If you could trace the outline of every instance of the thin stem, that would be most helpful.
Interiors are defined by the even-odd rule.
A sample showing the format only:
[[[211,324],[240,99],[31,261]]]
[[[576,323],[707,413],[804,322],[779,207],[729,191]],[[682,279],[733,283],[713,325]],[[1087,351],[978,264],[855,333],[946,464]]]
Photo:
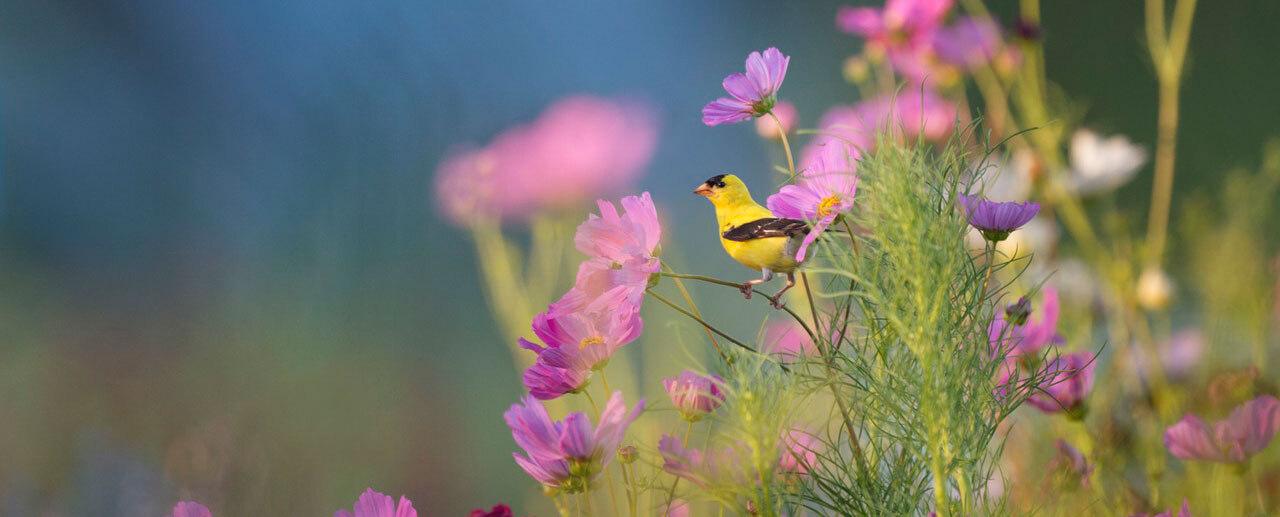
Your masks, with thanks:
[[[591,504],[590,495],[585,489],[582,493],[581,500],[582,501],[586,511],[585,515],[590,516],[594,514]]]
[[[771,111],[767,112],[777,125],[782,145],[783,145],[787,160],[791,183],[795,183],[795,177],[796,173],[792,154],[786,134],[787,132],[784,126],[775,114]]]
[[[570,517],[569,509],[566,507],[563,494],[558,494],[553,496],[548,496],[552,501],[558,513],[562,517]]]
[[[692,313],[700,319],[701,315],[684,285],[679,277],[672,277],[676,285],[688,304]],[[728,358],[720,346],[713,333],[708,328],[703,328],[716,351],[723,361],[729,362]],[[670,267],[664,262],[662,262],[662,268],[668,273],[674,273]]]
[[[609,468],[612,466],[613,462],[611,462],[605,466],[603,475],[606,479],[609,491],[610,500],[613,511],[613,515],[619,515],[614,483],[613,479],[609,472]],[[609,400],[611,393],[604,370],[600,369],[600,374],[606,400]]]
[[[989,241],[986,241],[986,249],[985,251],[987,266],[982,290],[980,298],[980,303],[985,301],[993,269],[995,244]]]
[[[592,409],[594,415],[597,421],[598,421],[600,417],[600,413],[596,404],[593,398],[590,394],[589,391],[584,389],[582,392],[588,400]]]
[[[689,312],[658,294],[651,289],[647,289],[646,293],[675,310],[693,319],[711,331],[740,347],[751,352],[756,353],[755,349],[735,339],[711,325],[701,318]]]
[[[1148,43],[1156,72],[1159,90],[1157,146],[1154,164],[1155,172],[1145,251],[1147,264],[1159,264],[1162,259],[1166,238],[1173,183],[1179,111],[1180,83],[1196,0],[1178,0],[1175,5],[1173,19],[1168,33],[1164,34],[1164,0],[1146,0],[1146,18]]]
[[[634,468],[628,470],[628,466],[620,463],[620,469],[624,480],[628,505],[629,515],[635,517],[637,510],[636,500],[638,496],[638,491],[634,481],[636,476],[629,474],[629,470],[633,470]]]
[[[743,285],[702,275],[681,274],[673,273],[660,273],[662,276],[702,281],[718,285],[732,287],[740,289]],[[801,325],[811,339],[815,339],[815,335],[813,332],[799,315],[783,304],[782,309],[786,312]],[[761,296],[772,304],[776,304],[777,299],[775,297],[762,292],[753,290],[752,292]]]

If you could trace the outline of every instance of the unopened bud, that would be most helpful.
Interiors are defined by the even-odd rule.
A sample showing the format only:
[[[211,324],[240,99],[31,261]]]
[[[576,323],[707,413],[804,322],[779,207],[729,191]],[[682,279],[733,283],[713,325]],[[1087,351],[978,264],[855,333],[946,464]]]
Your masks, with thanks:
[[[639,458],[639,453],[636,447],[632,446],[626,446],[619,449],[618,456],[619,460],[624,464],[630,464],[635,462]]]
[[[1022,296],[1016,303],[1008,305],[1005,310],[1006,321],[1014,325],[1024,325],[1028,319],[1031,312],[1031,302],[1026,296]]]

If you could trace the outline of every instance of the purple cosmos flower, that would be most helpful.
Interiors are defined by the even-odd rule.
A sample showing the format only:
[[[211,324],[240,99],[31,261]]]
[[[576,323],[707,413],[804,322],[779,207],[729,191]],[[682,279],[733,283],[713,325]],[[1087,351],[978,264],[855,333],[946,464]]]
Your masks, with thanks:
[[[760,117],[772,111],[776,102],[776,94],[784,79],[789,61],[789,57],[783,55],[777,48],[771,47],[762,52],[752,52],[746,60],[746,74],[737,73],[727,76],[723,82],[723,88],[732,96],[719,98],[706,105],[702,111],[704,124],[711,126],[744,121],[752,117]]]
[[[627,428],[644,410],[643,398],[629,412],[625,406],[621,392],[614,392],[600,415],[599,424],[593,429],[585,413],[575,412],[568,414],[563,421],[553,421],[542,404],[528,396],[504,413],[504,418],[511,429],[513,438],[527,456],[513,453],[516,462],[532,477],[547,486],[559,488],[571,494],[585,490],[615,455]]]
[[[505,130],[487,146],[450,153],[437,167],[435,192],[438,207],[449,219],[458,224],[469,225],[479,220],[497,218],[512,220],[524,219],[536,212],[574,206],[591,197],[615,193],[636,178],[651,158],[657,142],[657,122],[651,109],[638,103],[583,96],[573,96],[556,101],[535,122]]]
[[[1187,378],[1195,369],[1204,353],[1206,345],[1203,334],[1197,329],[1193,328],[1178,331],[1159,347],[1158,358],[1166,378],[1170,380],[1178,380]],[[1150,357],[1145,352],[1142,347],[1135,346],[1130,348],[1132,367],[1141,378],[1146,379],[1148,375]]]
[[[781,440],[782,451],[779,458],[778,471],[783,472],[801,474],[807,474],[816,465],[818,449],[822,444],[817,437],[808,432],[797,429],[790,429],[783,433]]]
[[[1040,205],[1035,202],[994,202],[976,195],[972,196],[961,194],[958,197],[958,203],[968,219],[969,224],[978,229],[986,239],[992,242],[998,242],[1007,238],[1010,233],[1030,221],[1040,211]]]
[[[837,12],[836,21],[838,28],[846,32],[864,37],[868,40],[868,44],[891,52],[897,49],[907,50],[928,44],[934,32],[953,3],[953,0],[888,0],[883,8],[861,7],[843,7]]]
[[[944,62],[961,67],[971,67],[991,61],[998,53],[1002,45],[999,27],[989,19],[966,16],[960,16],[951,25],[938,29],[933,36],[932,47],[938,58]]]
[[[1171,454],[1181,459],[1230,463],[1241,463],[1268,446],[1280,426],[1280,401],[1270,395],[1261,395],[1235,409],[1227,419],[1214,423],[1212,427],[1199,417],[1188,413],[1181,421],[1165,430],[1164,443]]]
[[[674,437],[665,434],[660,440],[658,449],[663,459],[663,469],[667,472],[703,488],[713,485],[745,482],[749,479],[755,479],[750,466],[737,451],[730,447],[717,451],[702,451],[686,448]]]
[[[1087,489],[1090,485],[1089,476],[1093,472],[1095,465],[1088,463],[1086,457],[1078,450],[1064,440],[1058,439],[1053,443],[1059,454],[1049,463],[1049,469],[1065,472],[1070,477],[1078,478],[1082,487]]]
[[[1049,377],[1049,385],[1043,387],[1043,392],[1037,392],[1028,398],[1027,402],[1045,412],[1050,413],[1066,410],[1071,414],[1076,415],[1093,386],[1095,363],[1092,356],[1085,351],[1061,356],[1047,363],[1045,372]]]
[[[598,370],[604,367],[618,348],[636,339],[642,331],[643,322],[636,307],[620,304],[616,312],[592,312],[582,311],[553,315],[550,311],[535,315],[531,328],[545,346],[541,346],[526,339],[520,338],[520,346],[537,353],[540,361],[554,367],[584,370]]]
[[[179,502],[174,508],[172,512],[172,517],[212,517],[212,514],[208,508],[198,503],[192,502]]]
[[[658,221],[656,209],[648,192],[639,195],[625,197],[620,201],[625,211],[621,216],[611,202],[598,201],[601,215],[592,214],[578,228],[574,238],[576,247],[591,258],[580,265],[574,287],[552,306],[549,312],[554,315],[580,311],[606,312],[623,310],[625,305],[639,307],[651,275],[660,271],[660,263],[655,253],[661,237],[661,227]]]
[[[580,393],[586,386],[591,374],[590,370],[559,368],[551,366],[539,361],[526,370],[522,376],[523,385],[529,389],[530,394],[539,400],[551,400],[569,393]]]
[[[411,501],[402,495],[397,506],[391,496],[376,492],[369,488],[358,498],[354,505],[354,513],[341,509],[335,512],[334,517],[417,517],[417,512],[413,507]]]
[[[705,376],[685,369],[678,378],[663,379],[663,384],[671,399],[673,404],[681,413],[685,419],[691,422],[697,421],[717,408],[723,403],[725,396],[720,387],[724,380],[714,375]]]
[[[1032,309],[1029,300],[1024,297],[991,322],[989,326],[989,338],[992,346],[1013,357],[1026,356],[1035,357],[1044,347],[1060,343],[1061,339],[1056,330],[1059,313],[1059,303],[1057,290],[1053,287],[1046,287],[1043,291],[1042,308],[1037,311]],[[1027,311],[1020,316],[1015,312],[1023,310],[1024,306]]]
[[[784,185],[777,194],[770,196],[765,205],[778,217],[817,220],[802,242],[796,254],[796,262],[803,262],[808,248],[838,216],[852,209],[858,180],[854,172],[854,163],[843,146],[831,146],[826,148],[826,153],[805,170],[794,185]]]
[[[1192,517],[1187,500],[1184,498],[1181,508],[1176,515],[1172,513],[1172,508],[1162,513],[1153,515],[1145,514],[1134,514],[1129,517]]]

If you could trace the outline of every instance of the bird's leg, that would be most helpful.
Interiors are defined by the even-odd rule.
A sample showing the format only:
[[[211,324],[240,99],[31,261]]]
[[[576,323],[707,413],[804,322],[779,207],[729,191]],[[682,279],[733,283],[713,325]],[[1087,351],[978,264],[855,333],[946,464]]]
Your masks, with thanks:
[[[773,276],[773,272],[767,268],[762,268],[762,278],[751,280],[744,283],[740,286],[740,290],[746,299],[750,299],[753,291],[753,287],[758,284],[770,281]]]
[[[775,309],[782,309],[781,297],[784,293],[796,285],[794,273],[787,273],[787,281],[784,287],[775,294],[772,304]]]

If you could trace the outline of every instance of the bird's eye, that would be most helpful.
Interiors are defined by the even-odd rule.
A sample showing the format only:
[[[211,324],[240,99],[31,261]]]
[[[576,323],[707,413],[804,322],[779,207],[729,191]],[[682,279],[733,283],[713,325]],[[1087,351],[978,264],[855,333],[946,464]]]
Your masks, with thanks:
[[[719,188],[723,188],[726,187],[726,183],[722,181],[715,183],[715,186]]]

